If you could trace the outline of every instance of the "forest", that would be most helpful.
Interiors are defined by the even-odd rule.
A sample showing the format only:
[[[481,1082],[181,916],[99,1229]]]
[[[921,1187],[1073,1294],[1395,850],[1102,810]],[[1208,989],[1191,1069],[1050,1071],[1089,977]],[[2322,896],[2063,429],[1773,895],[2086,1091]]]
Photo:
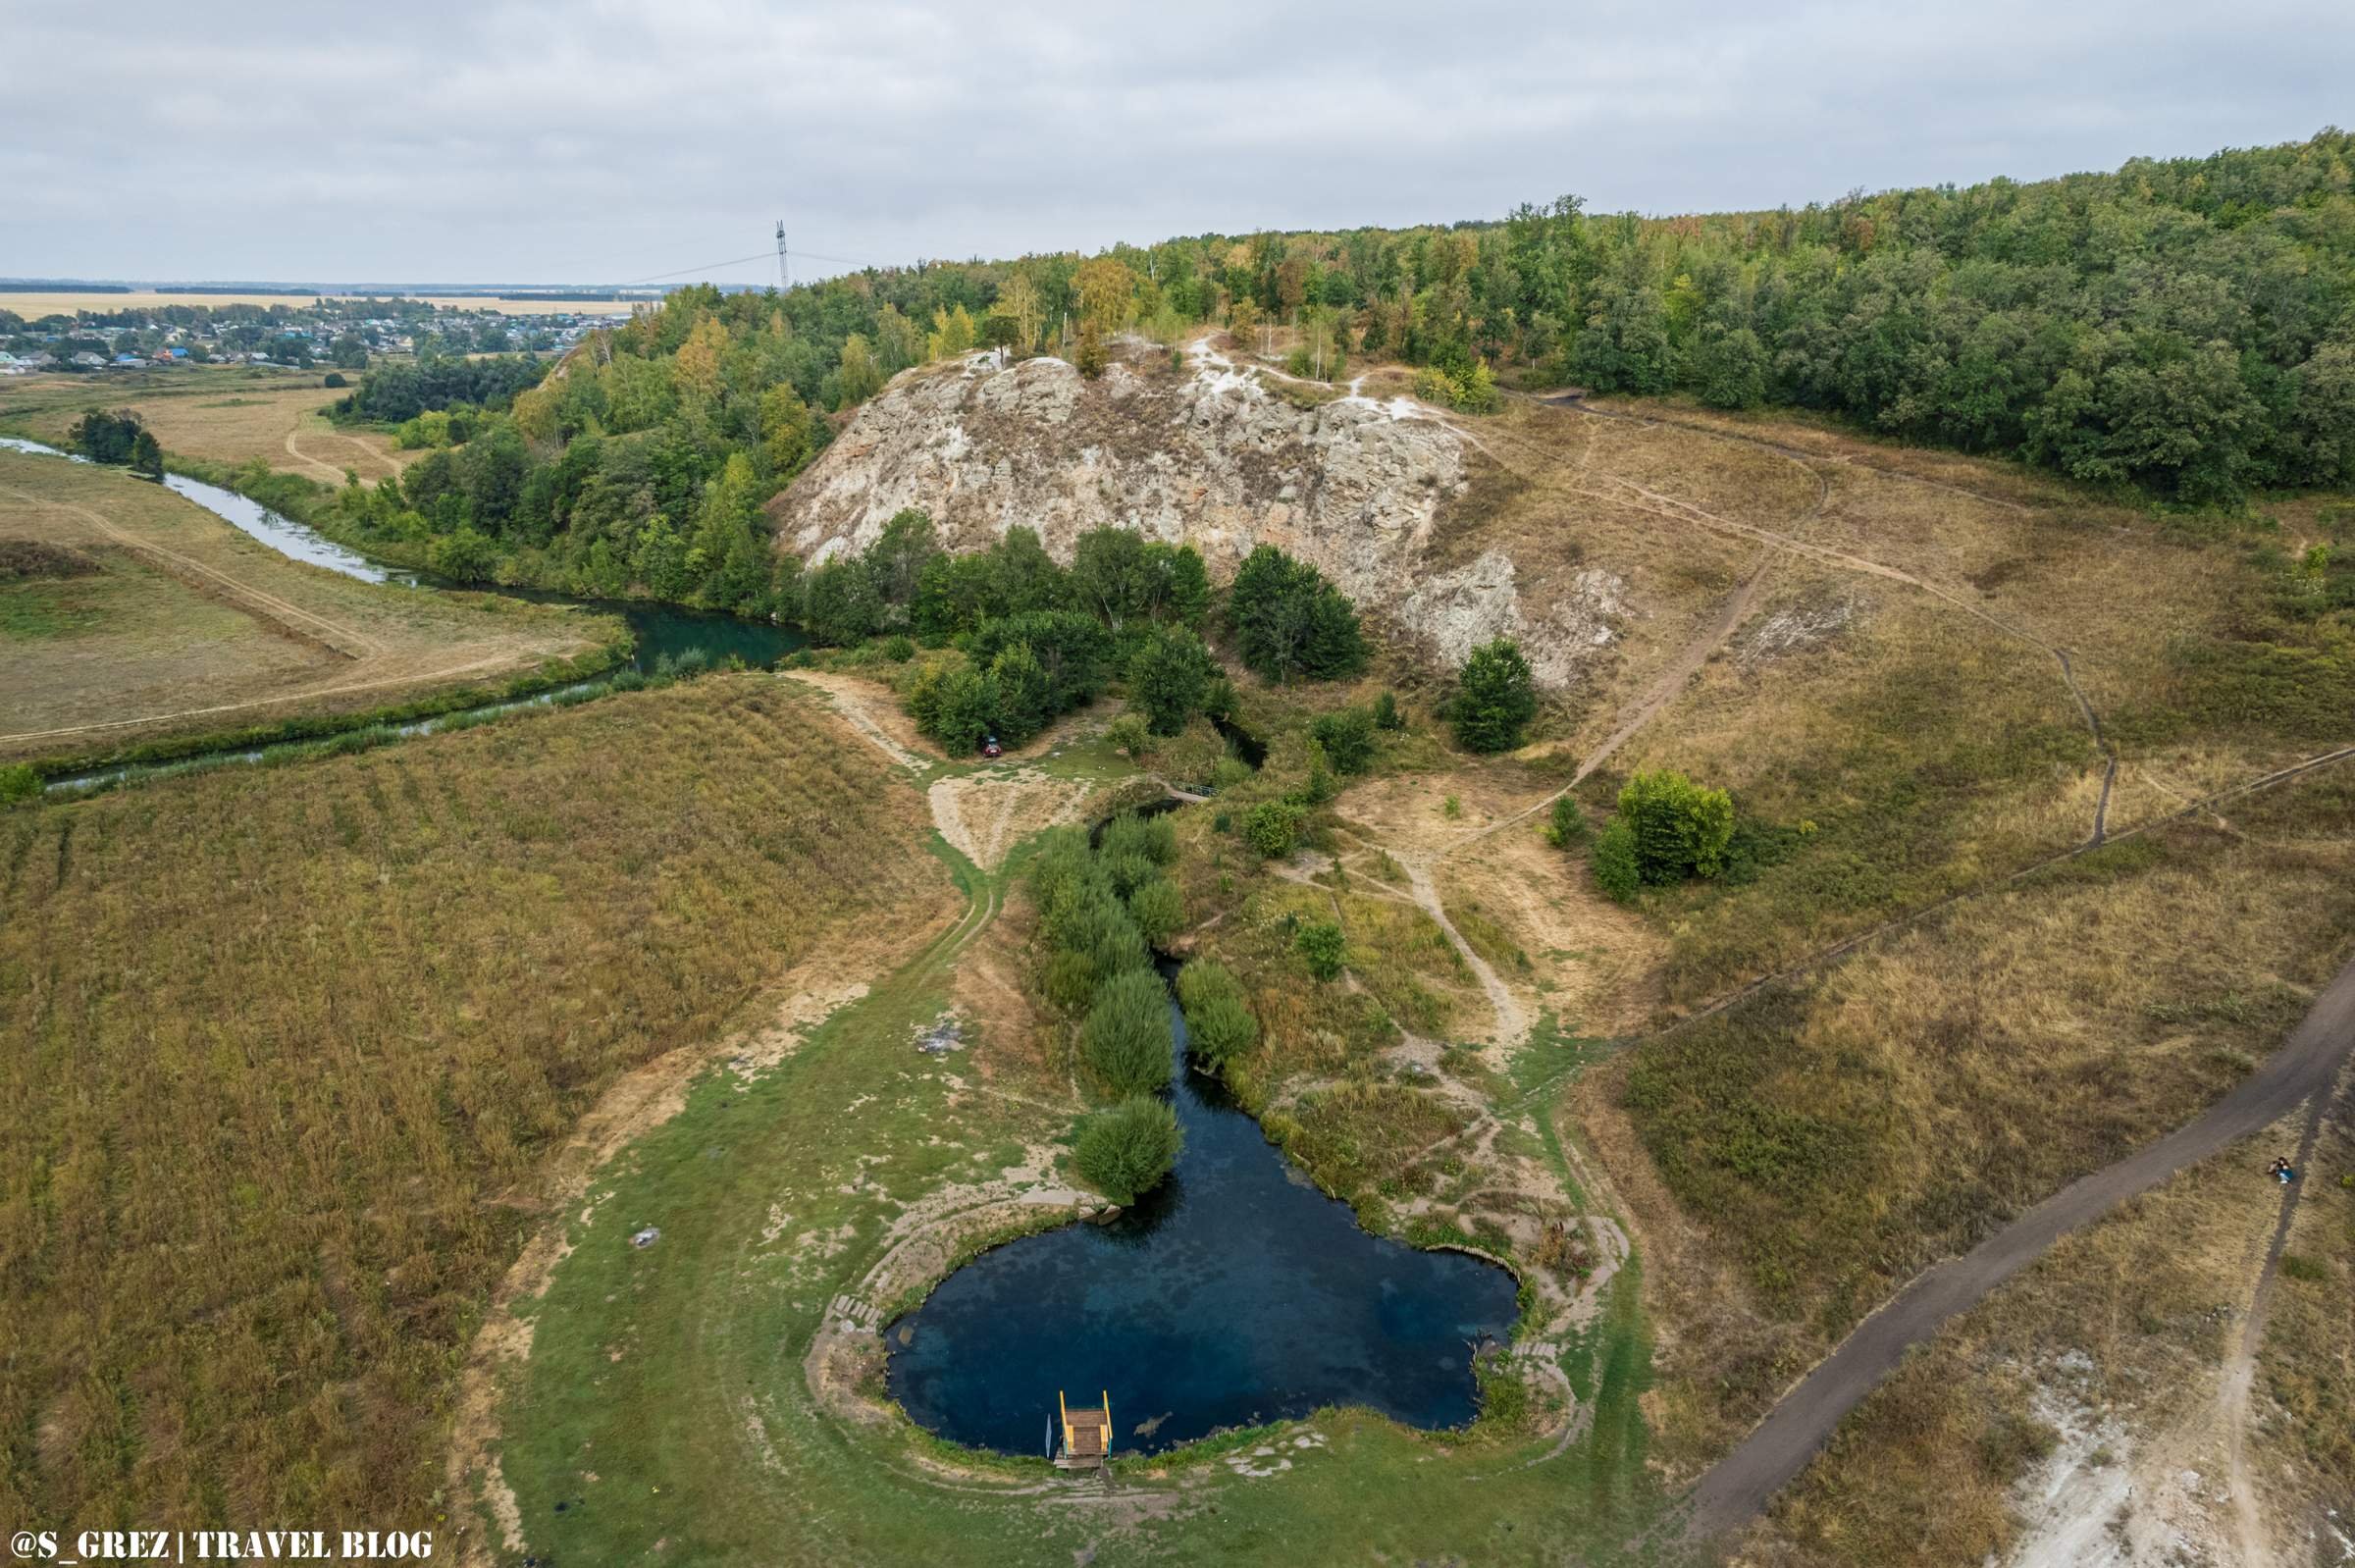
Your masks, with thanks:
[[[2355,137],[2329,129],[2302,143],[2127,164],[2116,173],[1859,194],[1804,209],[1669,218],[1588,214],[1576,196],[1519,208],[1500,221],[1407,229],[1196,236],[1108,251],[867,270],[777,293],[687,287],[584,343],[551,372],[461,370],[462,361],[374,371],[345,414],[388,421],[457,409],[402,480],[343,492],[333,519],[373,541],[403,541],[453,576],[508,576],[600,595],[633,591],[748,613],[804,618],[803,586],[773,564],[760,505],[823,448],[843,417],[904,368],[987,347],[1062,354],[1091,372],[1122,331],[1169,342],[1208,322],[1243,338],[1281,324],[1297,372],[1337,377],[1355,352],[1424,366],[1423,392],[1477,413],[1502,387],[1691,397],[1715,407],[1813,409],[1904,441],[2015,458],[2096,485],[2177,504],[2233,505],[2259,490],[2355,483]]]

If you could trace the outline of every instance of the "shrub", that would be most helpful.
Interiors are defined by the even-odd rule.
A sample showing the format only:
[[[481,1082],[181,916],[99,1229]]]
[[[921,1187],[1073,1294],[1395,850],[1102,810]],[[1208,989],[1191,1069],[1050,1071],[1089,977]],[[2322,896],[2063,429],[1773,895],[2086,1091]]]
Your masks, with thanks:
[[[1387,732],[1398,732],[1405,728],[1405,718],[1392,693],[1386,691],[1377,698],[1373,710],[1373,718],[1376,729]]]
[[[1616,902],[1625,903],[1632,901],[1642,884],[1637,856],[1635,833],[1625,817],[1613,816],[1596,838],[1591,861],[1592,869],[1598,889]]]
[[[897,634],[887,639],[881,648],[884,657],[895,663],[905,663],[914,657],[916,648],[913,639],[904,634]]]
[[[1556,797],[1552,805],[1544,833],[1547,842],[1554,848],[1568,850],[1586,842],[1590,834],[1589,826],[1575,802],[1568,794]]]
[[[498,558],[498,547],[490,537],[470,527],[464,527],[435,541],[428,553],[428,563],[435,573],[463,582],[486,580]]]
[[[1167,866],[1176,861],[1178,853],[1175,825],[1166,812],[1147,816],[1129,810],[1113,817],[1106,825],[1098,843],[1098,857],[1105,860],[1127,856],[1140,857],[1155,866]]]
[[[1199,959],[1188,963],[1178,978],[1178,989],[1193,1053],[1209,1065],[1219,1066],[1250,1050],[1257,1040],[1258,1026],[1231,972],[1215,961]]]
[[[1134,1095],[1080,1121],[1073,1162],[1081,1176],[1113,1202],[1125,1206],[1160,1183],[1172,1170],[1182,1147],[1182,1131],[1171,1105],[1147,1095]]]
[[[0,807],[36,799],[43,793],[42,782],[32,767],[25,762],[0,766]]]
[[[1210,784],[1213,793],[1224,792],[1247,781],[1254,776],[1254,770],[1238,758],[1230,755],[1220,758],[1213,769]]]
[[[1462,670],[1452,709],[1453,722],[1459,743],[1474,753],[1492,754],[1511,750],[1521,745],[1523,729],[1535,715],[1538,707],[1531,669],[1513,639],[1500,638],[1474,650]]]
[[[1345,945],[1342,930],[1335,921],[1306,922],[1295,933],[1294,946],[1314,975],[1320,980],[1331,981],[1338,976],[1342,968]]]
[[[1307,816],[1307,809],[1294,802],[1281,800],[1262,803],[1251,810],[1244,818],[1244,837],[1249,846],[1264,859],[1277,859],[1288,855],[1292,850]]]
[[[1183,902],[1178,888],[1168,878],[1157,875],[1133,888],[1127,897],[1127,909],[1142,938],[1149,946],[1160,946],[1179,928],[1183,920]]]
[[[1171,736],[1179,733],[1201,706],[1219,670],[1199,636],[1181,627],[1154,626],[1142,636],[1128,661],[1126,672],[1131,700],[1143,713],[1148,726],[1156,735]]]
[[[1307,778],[1298,789],[1290,793],[1290,798],[1307,807],[1322,806],[1332,801],[1339,792],[1322,748],[1312,741],[1310,748],[1310,766]]]
[[[1375,724],[1373,717],[1362,709],[1350,708],[1320,715],[1311,723],[1311,734],[1334,769],[1343,774],[1355,775],[1365,772],[1372,762]]]
[[[1714,877],[1723,870],[1734,828],[1734,810],[1727,792],[1699,786],[1680,772],[1664,769],[1633,774],[1618,796],[1618,819],[1626,821],[1632,833],[1637,870],[1645,885],[1665,885],[1692,876]]]
[[[1139,760],[1152,750],[1152,735],[1142,715],[1132,710],[1124,713],[1114,719],[1107,729],[1107,738],[1114,747],[1134,760]]]
[[[1102,987],[1080,1029],[1080,1052],[1094,1072],[1118,1094],[1146,1094],[1165,1088],[1171,1079],[1174,1043],[1165,989],[1156,973],[1140,968],[1122,973]]]
[[[340,372],[330,372],[325,375],[322,384],[323,388],[332,389],[339,389],[346,387],[349,383]]]
[[[1143,855],[1130,852],[1114,853],[1106,847],[1098,850],[1098,861],[1116,893],[1125,898],[1144,884],[1159,877],[1159,868],[1151,859]]]

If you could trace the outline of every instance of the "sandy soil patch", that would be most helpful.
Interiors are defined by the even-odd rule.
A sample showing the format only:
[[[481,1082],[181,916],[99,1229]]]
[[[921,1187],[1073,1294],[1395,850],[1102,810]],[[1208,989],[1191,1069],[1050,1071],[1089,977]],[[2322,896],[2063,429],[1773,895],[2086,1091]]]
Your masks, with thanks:
[[[898,705],[897,699],[888,689],[854,676],[826,671],[797,669],[782,672],[783,677],[816,688],[825,693],[831,706],[861,736],[901,766],[919,772],[939,759]]]
[[[984,870],[996,870],[1011,848],[1038,831],[1077,820],[1094,787],[1087,781],[1058,778],[1035,768],[1020,767],[938,779],[929,789],[929,800],[937,822],[949,842]]]
[[[1638,1028],[1659,1004],[1658,972],[1668,946],[1662,934],[1637,913],[1609,902],[1594,890],[1581,856],[1568,856],[1544,843],[1534,823],[1491,833],[1440,862],[1434,875],[1447,905],[1477,906],[1481,914],[1502,925],[1530,959],[1531,971],[1503,973],[1531,1010],[1555,1009],[1566,1026],[1586,1035],[1620,1035]]]

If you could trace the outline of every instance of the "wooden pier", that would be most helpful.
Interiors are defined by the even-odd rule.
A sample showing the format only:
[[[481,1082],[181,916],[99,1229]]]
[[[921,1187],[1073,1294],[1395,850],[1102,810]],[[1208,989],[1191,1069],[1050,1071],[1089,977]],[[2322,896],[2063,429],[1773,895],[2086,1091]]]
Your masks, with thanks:
[[[1109,1457],[1112,1437],[1112,1424],[1108,1390],[1102,1393],[1103,1402],[1101,1408],[1072,1407],[1059,1389],[1062,1440],[1060,1450],[1052,1460],[1058,1468],[1070,1470],[1101,1469]]]

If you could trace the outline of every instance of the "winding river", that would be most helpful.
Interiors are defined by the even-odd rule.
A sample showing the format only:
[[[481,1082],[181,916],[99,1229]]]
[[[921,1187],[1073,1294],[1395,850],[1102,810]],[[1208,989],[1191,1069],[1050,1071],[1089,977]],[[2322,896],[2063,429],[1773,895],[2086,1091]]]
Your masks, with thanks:
[[[622,619],[634,635],[633,663],[650,673],[661,659],[699,652],[719,662],[734,656],[764,669],[809,640],[795,628],[653,601],[586,599],[544,590],[453,581],[425,571],[383,563],[233,491],[173,473],[162,481],[170,489],[287,557],[363,581],[433,591],[486,592],[540,602],[574,604]],[[483,711],[550,701],[555,692],[534,698],[497,703],[401,726],[402,733],[421,733]],[[85,458],[22,438],[0,437],[0,449],[86,462]],[[102,769],[52,780],[49,787],[70,789],[111,777],[121,769]],[[232,752],[232,756],[259,756],[258,752]]]

